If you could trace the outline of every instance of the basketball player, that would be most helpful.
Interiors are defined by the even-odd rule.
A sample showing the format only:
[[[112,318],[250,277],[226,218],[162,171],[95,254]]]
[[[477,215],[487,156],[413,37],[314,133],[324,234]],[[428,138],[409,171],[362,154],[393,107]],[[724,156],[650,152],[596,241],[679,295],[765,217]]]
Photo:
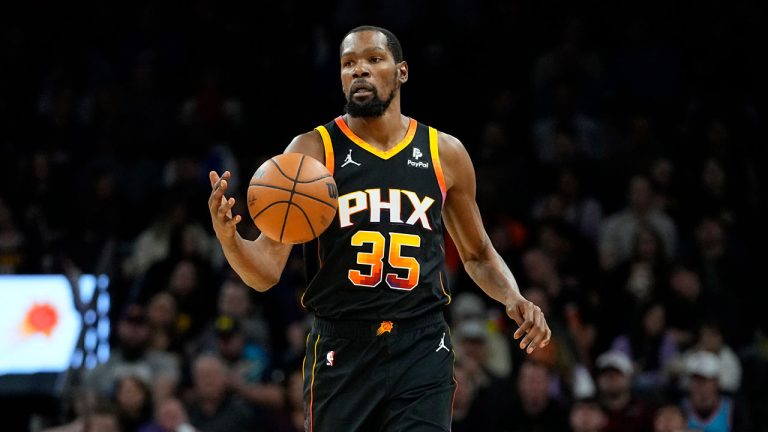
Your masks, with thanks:
[[[308,338],[304,366],[306,431],[449,431],[454,383],[452,375],[453,355],[450,333],[443,316],[443,307],[451,301],[444,268],[443,224],[455,241],[466,271],[489,296],[505,305],[507,313],[519,326],[514,336],[527,354],[549,343],[551,333],[540,308],[522,297],[512,273],[491,245],[475,201],[475,175],[472,163],[461,141],[401,114],[400,88],[408,79],[408,67],[396,36],[384,29],[366,26],[351,29],[340,45],[342,89],[347,99],[345,115],[294,138],[285,151],[303,153],[324,162],[337,183],[339,198],[337,219],[318,239],[304,246],[310,281],[301,303],[316,316]],[[209,173],[213,191],[208,202],[215,232],[233,269],[252,287],[263,292],[278,282],[292,248],[261,235],[254,241],[243,240],[235,229],[242,216],[230,213],[235,199],[225,197],[230,173]]]

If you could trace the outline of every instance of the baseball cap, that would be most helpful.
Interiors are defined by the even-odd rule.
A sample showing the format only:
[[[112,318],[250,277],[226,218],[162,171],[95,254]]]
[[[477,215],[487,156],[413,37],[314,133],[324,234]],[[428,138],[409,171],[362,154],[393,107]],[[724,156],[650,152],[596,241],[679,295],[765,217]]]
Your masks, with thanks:
[[[714,379],[719,378],[720,368],[720,362],[718,356],[708,351],[699,351],[690,355],[686,361],[686,370],[690,376],[700,376],[705,378]]]
[[[460,339],[466,339],[484,341],[486,340],[488,335],[485,326],[480,321],[474,320],[468,320],[459,324],[456,330],[457,337]]]
[[[484,318],[487,312],[484,302],[477,294],[466,292],[457,296],[452,303],[451,311],[455,319],[460,321],[465,319],[478,318]]]
[[[222,338],[227,338],[231,336],[240,332],[240,327],[239,323],[237,319],[231,316],[227,315],[219,315],[216,319],[214,323],[214,330],[217,337]]]
[[[598,356],[596,363],[597,368],[601,371],[607,369],[614,369],[619,371],[625,375],[630,376],[633,374],[634,368],[631,360],[627,354],[621,351],[615,350],[610,350]]]

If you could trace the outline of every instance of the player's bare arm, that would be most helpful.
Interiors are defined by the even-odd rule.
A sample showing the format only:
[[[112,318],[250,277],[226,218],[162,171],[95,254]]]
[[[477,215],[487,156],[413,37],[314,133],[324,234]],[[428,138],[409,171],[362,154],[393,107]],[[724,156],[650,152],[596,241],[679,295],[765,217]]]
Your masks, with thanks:
[[[507,314],[520,326],[514,335],[515,340],[521,338],[520,347],[529,353],[549,343],[551,332],[540,308],[521,295],[516,280],[507,265],[493,247],[484,227],[476,201],[476,182],[474,169],[469,156],[459,140],[447,134],[439,133],[440,160],[444,170],[447,192],[443,215],[446,227],[456,245],[466,271],[470,276],[486,294],[505,305]]]
[[[221,176],[212,170],[209,174],[212,190],[208,203],[214,230],[217,238],[221,244],[226,258],[230,265],[246,284],[258,291],[266,291],[278,282],[284,269],[293,246],[274,241],[263,235],[252,241],[243,238],[237,231],[236,226],[243,218],[239,215],[232,215],[232,209],[237,201],[232,197],[227,198],[226,194],[231,175],[230,171],[225,171]],[[304,153],[323,162],[324,156],[321,138],[315,130],[295,137],[286,149],[284,153]]]

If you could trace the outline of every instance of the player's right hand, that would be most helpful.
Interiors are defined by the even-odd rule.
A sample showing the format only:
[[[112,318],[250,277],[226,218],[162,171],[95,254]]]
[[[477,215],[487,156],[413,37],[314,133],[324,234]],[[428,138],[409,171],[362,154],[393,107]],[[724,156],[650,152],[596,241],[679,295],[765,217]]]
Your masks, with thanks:
[[[226,199],[225,195],[231,176],[230,172],[226,171],[220,176],[213,170],[209,174],[212,190],[208,203],[209,210],[211,215],[214,230],[219,241],[227,241],[235,238],[236,232],[236,226],[243,218],[239,215],[232,216],[232,209],[235,204],[235,199],[231,197]]]

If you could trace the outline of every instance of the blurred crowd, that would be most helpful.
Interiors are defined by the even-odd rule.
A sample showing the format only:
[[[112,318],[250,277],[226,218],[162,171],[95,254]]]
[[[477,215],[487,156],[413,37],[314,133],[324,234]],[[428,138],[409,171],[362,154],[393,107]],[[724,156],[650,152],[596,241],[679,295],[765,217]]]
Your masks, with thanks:
[[[337,47],[345,32],[358,24],[382,24],[400,37],[412,79],[402,89],[403,113],[462,139],[473,159],[478,179],[478,202],[493,244],[512,269],[525,296],[543,307],[554,335],[550,346],[526,357],[513,341],[514,324],[466,275],[449,237],[446,246],[452,301],[447,310],[455,353],[454,431],[768,431],[768,327],[758,254],[765,244],[764,174],[759,171],[765,145],[765,69],[755,58],[761,49],[760,7],[752,2],[628,2],[616,5],[554,1],[431,1],[225,2],[221,1],[51,4],[44,13],[27,3],[0,18],[0,273],[107,273],[112,281],[114,343],[109,361],[91,370],[74,370],[60,398],[21,409],[31,429],[53,431],[191,432],[304,430],[301,365],[310,318],[297,301],[306,282],[301,247],[295,247],[280,284],[263,294],[250,289],[229,269],[212,231],[207,207],[209,170],[232,170],[231,190],[245,216],[245,185],[259,163],[283,150],[292,137],[339,115],[344,103],[338,79]],[[237,227],[245,238],[254,239],[259,233],[247,219]]]

